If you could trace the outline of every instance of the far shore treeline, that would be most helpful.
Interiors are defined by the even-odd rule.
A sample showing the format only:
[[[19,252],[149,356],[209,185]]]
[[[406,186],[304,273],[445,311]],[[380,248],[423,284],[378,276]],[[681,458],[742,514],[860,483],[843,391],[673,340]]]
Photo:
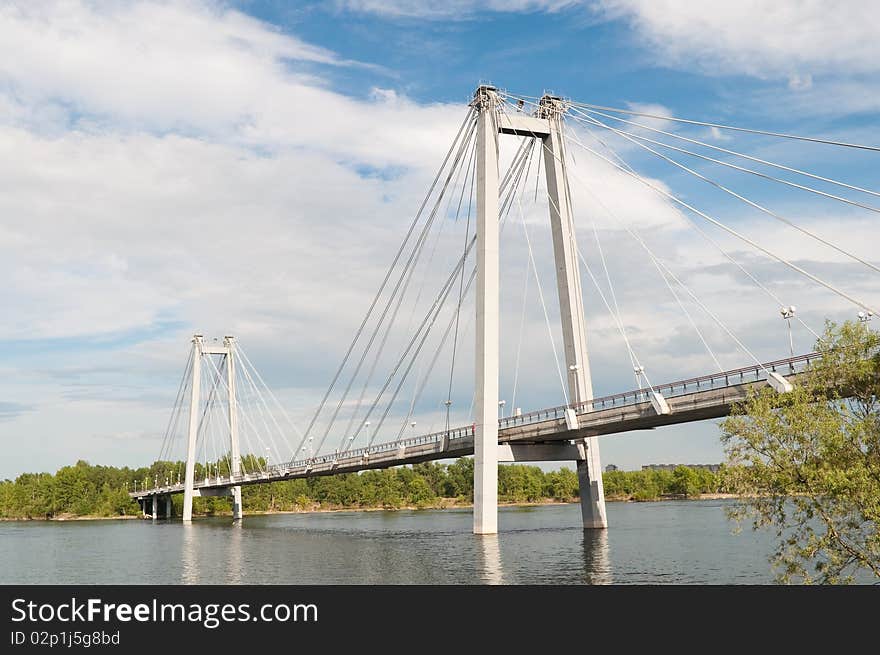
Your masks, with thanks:
[[[311,511],[323,509],[396,508],[408,507],[425,508],[465,505],[473,501],[473,459],[461,458],[450,464],[426,463],[405,467],[277,482],[243,487],[244,512],[286,511]],[[152,466],[135,469],[94,465],[79,460],[75,465],[63,467],[55,473],[27,473],[0,483],[0,519],[49,519],[53,518],[139,516],[139,505],[127,495],[129,491],[169,480],[176,482],[183,469],[182,462],[156,462]],[[665,497],[697,497],[701,494],[723,492],[723,473],[681,466],[673,470],[611,471],[604,474],[605,493],[608,500],[655,500]],[[502,465],[499,469],[499,498],[501,502],[574,501],[578,495],[577,475],[570,467],[547,472],[536,466]],[[201,515],[230,514],[230,500],[222,498],[194,498],[194,512]],[[258,461],[250,456],[243,459],[247,470],[257,469]],[[175,514],[179,516],[182,494],[174,496]],[[204,478],[204,466],[197,464],[196,479]],[[219,462],[220,475],[228,475],[225,462]]]

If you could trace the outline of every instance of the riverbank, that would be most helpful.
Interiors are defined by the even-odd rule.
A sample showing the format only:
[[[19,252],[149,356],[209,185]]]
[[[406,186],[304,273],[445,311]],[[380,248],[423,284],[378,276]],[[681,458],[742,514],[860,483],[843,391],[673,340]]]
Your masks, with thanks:
[[[412,511],[423,510],[471,509],[474,504],[450,498],[444,498],[436,502],[419,505],[404,505],[396,507],[380,506],[343,506],[314,504],[309,506],[292,509],[245,511],[246,516],[348,512]],[[0,518],[0,522],[49,522],[123,520],[145,519],[139,515],[103,516],[65,514],[46,518],[38,517]],[[625,496],[606,497],[606,502],[623,503],[627,502],[646,503],[675,500],[682,501],[731,499],[738,498],[738,494],[718,493],[707,493],[696,496],[689,496],[669,494],[649,499],[637,499]],[[499,507],[528,507],[572,504],[580,502],[576,497],[565,501],[554,499],[545,499],[537,501],[499,502]],[[206,514],[195,514],[199,519],[214,516],[231,516],[231,511]]]
[[[44,518],[40,517],[22,517],[14,518],[4,517],[0,518],[0,522],[30,522],[34,521],[45,522],[89,521],[116,520],[133,520],[143,518],[138,515],[97,516],[95,515],[82,515],[84,516],[66,514],[58,516]]]

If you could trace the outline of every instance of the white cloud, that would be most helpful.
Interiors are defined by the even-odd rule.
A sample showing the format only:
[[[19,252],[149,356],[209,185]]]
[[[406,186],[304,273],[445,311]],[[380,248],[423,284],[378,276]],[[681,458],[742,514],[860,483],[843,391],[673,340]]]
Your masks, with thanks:
[[[713,1],[696,3],[683,0],[598,0],[593,6],[609,17],[627,19],[648,42],[653,51],[675,64],[688,68],[723,73],[743,73],[763,78],[796,76],[803,79],[811,73],[875,73],[880,71],[880,24],[875,3],[859,0],[847,0],[834,3],[833,7],[821,0],[745,0],[738,2]]]
[[[343,352],[464,113],[464,105],[421,105],[392,89],[377,89],[365,100],[334,91],[318,74],[325,68],[351,65],[329,52],[219,5],[138,3],[109,5],[66,2],[0,8],[0,273],[7,282],[0,292],[0,346],[6,343],[0,398],[30,410],[0,421],[0,442],[7,445],[29,435],[27,455],[4,461],[5,474],[29,468],[28,456],[47,469],[83,457],[114,463],[144,461],[155,455],[154,440],[109,439],[112,435],[151,434],[163,427],[192,331],[235,335],[299,420],[308,416]],[[682,317],[640,250],[579,184],[572,182],[573,206],[597,222],[627,327],[653,378],[699,373],[707,366]],[[725,320],[740,324],[755,302],[747,287],[685,228],[678,212],[643,186],[578,150],[576,172],[617,216],[640,229],[655,248]],[[522,406],[561,401],[541,310],[532,288],[526,319],[520,397]],[[589,290],[597,390],[608,393],[631,385],[631,377],[615,326]],[[514,223],[505,234],[505,326],[518,325],[526,249]],[[526,208],[552,321],[556,305],[545,208]],[[433,271],[439,274],[461,247],[462,222],[440,239]],[[473,382],[468,356],[474,336],[464,321],[457,380],[462,397]],[[517,332],[507,328],[504,338],[504,388],[510,388]],[[761,353],[778,353],[777,344],[760,331],[775,316],[746,327]],[[702,323],[731,366],[743,362],[729,343],[703,316]],[[445,368],[425,397],[444,399]],[[589,229],[580,235],[586,258],[597,261]],[[837,267],[842,263],[806,249],[799,254]],[[857,224],[848,238],[855,247],[870,227]],[[39,344],[31,355],[14,345],[27,339]],[[424,410],[418,424],[428,427],[436,413]],[[433,289],[429,280],[421,302],[429,302]],[[458,399],[455,410],[466,413],[467,400]]]
[[[801,75],[797,74],[793,74],[789,76],[788,85],[790,89],[797,91],[807,90],[813,87],[813,80],[812,75],[808,74]]]

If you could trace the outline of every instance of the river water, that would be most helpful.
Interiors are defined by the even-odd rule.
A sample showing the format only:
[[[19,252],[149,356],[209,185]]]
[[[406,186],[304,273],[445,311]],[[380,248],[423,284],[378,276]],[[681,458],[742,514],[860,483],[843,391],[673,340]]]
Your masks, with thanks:
[[[734,524],[725,519],[724,507],[730,500],[608,503],[609,531],[582,531],[579,505],[561,505],[500,508],[498,536],[472,536],[470,510],[444,510],[312,513],[246,517],[242,524],[232,524],[228,518],[198,519],[186,527],[180,522],[120,521],[0,522],[0,583],[187,584],[380,584],[460,584],[465,583],[528,584],[705,584],[771,583],[773,579],[768,557],[772,549],[771,534],[745,529],[733,535]]]

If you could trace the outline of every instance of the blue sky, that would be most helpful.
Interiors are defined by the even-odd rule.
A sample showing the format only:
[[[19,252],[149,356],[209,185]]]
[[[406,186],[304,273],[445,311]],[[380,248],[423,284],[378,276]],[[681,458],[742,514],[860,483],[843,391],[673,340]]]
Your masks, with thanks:
[[[139,465],[155,458],[192,333],[235,334],[298,423],[308,421],[479,82],[534,96],[550,91],[584,102],[870,144],[880,142],[880,21],[871,2],[842,2],[830,13],[822,2],[691,3],[674,0],[544,0],[417,2],[406,0],[344,0],[321,2],[161,2],[0,4],[0,272],[4,277],[0,323],[0,476],[57,468],[81,457],[97,463]],[[653,382],[701,374],[713,368],[688,324],[623,229],[604,214],[604,206],[645,233],[655,250],[763,360],[785,355],[789,344],[777,307],[696,234],[670,202],[579,150],[575,152],[575,209],[586,254],[596,257],[590,222],[597,223],[627,330]],[[867,302],[877,303],[875,273],[811,241],[624,141],[611,139],[625,159],[651,180]],[[693,167],[859,255],[872,260],[875,214],[691,160]],[[653,126],[869,188],[877,188],[877,153],[718,132],[657,119]],[[603,460],[631,469],[650,462],[721,461],[717,427],[709,423],[603,440]],[[712,236],[818,331],[825,318],[852,318],[857,308],[715,229]],[[522,409],[562,402],[543,317],[533,291],[524,319]],[[585,281],[596,394],[618,392],[633,385],[630,365],[613,321]],[[505,237],[505,325],[519,325],[525,249],[516,229]],[[544,207],[526,208],[552,318],[555,303]],[[750,363],[707,316],[694,313],[726,368]],[[439,377],[417,409],[419,425],[435,426],[444,392]],[[502,335],[502,393],[510,396],[518,330]],[[449,244],[440,240],[436,277],[460,241],[450,227]],[[468,405],[467,369],[456,377],[458,409]],[[813,337],[796,325],[796,350],[808,351]],[[589,145],[591,135],[571,124]]]

